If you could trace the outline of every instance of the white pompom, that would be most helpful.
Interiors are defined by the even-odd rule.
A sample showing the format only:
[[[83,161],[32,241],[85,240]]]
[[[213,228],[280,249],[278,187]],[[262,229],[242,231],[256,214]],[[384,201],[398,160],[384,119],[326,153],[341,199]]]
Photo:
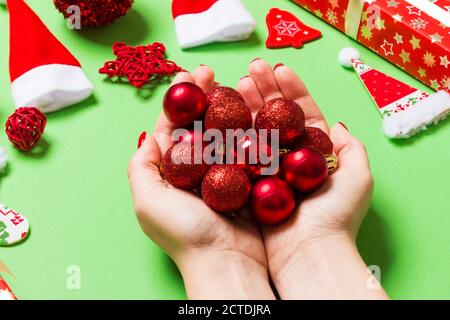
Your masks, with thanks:
[[[6,150],[2,147],[0,147],[0,172],[6,171],[5,170],[7,165],[8,159],[8,154]]]
[[[360,58],[360,54],[359,51],[354,48],[348,47],[350,48],[344,48],[340,50],[339,54],[338,59],[341,65],[343,65],[345,67],[352,67],[352,60],[354,59],[358,59]]]

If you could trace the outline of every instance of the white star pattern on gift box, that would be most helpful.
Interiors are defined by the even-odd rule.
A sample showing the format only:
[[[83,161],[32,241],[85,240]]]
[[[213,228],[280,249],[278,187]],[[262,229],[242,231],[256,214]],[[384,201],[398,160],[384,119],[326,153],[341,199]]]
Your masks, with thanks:
[[[417,19],[411,20],[410,25],[415,29],[421,30],[419,29],[425,29],[428,23],[429,22],[422,20],[424,19],[418,18]]]
[[[387,1],[388,7],[393,7],[397,8],[397,7],[399,3],[397,1],[393,0],[389,0]]]
[[[430,37],[432,41],[432,43],[436,43],[437,42],[441,43],[443,38],[443,36],[442,36],[437,33],[430,35]]]
[[[410,6],[405,7],[408,9],[410,15],[416,15],[421,16],[421,12],[423,12],[418,8],[412,5]]]
[[[388,42],[385,38],[383,44],[383,45],[379,46],[383,49],[385,56],[392,55],[394,54],[393,49],[393,44]]]
[[[448,67],[450,64],[450,62],[447,56],[442,56],[438,57],[440,58],[440,65],[444,66],[445,68],[449,68]]]
[[[300,29],[295,21],[289,21],[281,20],[278,24],[273,27],[277,30],[279,36],[287,36],[294,37],[299,31],[300,33]]]

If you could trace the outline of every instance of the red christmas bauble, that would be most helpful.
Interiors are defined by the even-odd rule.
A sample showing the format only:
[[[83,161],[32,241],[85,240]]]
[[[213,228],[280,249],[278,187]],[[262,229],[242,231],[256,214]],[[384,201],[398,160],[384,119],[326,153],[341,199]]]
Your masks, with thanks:
[[[249,176],[253,179],[258,178],[261,174],[268,175],[276,175],[280,168],[272,168],[271,164],[273,159],[272,156],[272,148],[268,143],[264,143],[257,138],[252,140],[249,136],[246,136],[239,141],[237,141],[236,146],[229,152],[233,154],[234,162],[236,165],[244,169]]]
[[[77,6],[80,10],[81,17],[80,22],[82,27],[98,27],[106,25],[123,16],[129,11],[133,4],[134,0],[53,0],[56,8],[63,14],[66,19],[69,18],[76,13],[68,7],[73,6]]]
[[[252,211],[257,220],[264,224],[273,225],[281,223],[288,219],[293,214],[295,207],[295,200],[294,193],[286,182],[276,177],[269,177],[258,181],[252,188],[250,202]]]
[[[36,108],[32,107],[22,107],[24,108],[19,108],[10,116],[8,118],[6,122],[6,133],[9,139],[18,150],[25,151],[29,151],[33,149],[41,138],[44,132],[47,120],[46,116]]]
[[[329,137],[324,131],[319,128],[313,127],[306,127],[299,141],[293,144],[292,149],[293,150],[299,149],[303,147],[310,146],[314,147],[320,150],[324,155],[328,155],[333,154],[333,143]]]
[[[203,156],[202,150],[196,151],[194,144],[181,142],[176,144],[167,151],[162,160],[162,169],[164,177],[174,187],[186,190],[192,190],[200,186],[202,180],[209,168],[209,166],[203,162],[202,156]]]
[[[207,108],[207,103],[206,96],[202,89],[196,85],[188,82],[184,82],[182,83],[176,84],[169,88],[169,89],[165,95],[163,103],[163,109],[166,116],[173,123],[180,127],[186,127],[192,125],[195,120],[202,120]]]
[[[177,142],[184,142],[189,144],[193,144],[197,141],[202,142],[200,143],[204,144],[202,140],[203,138],[203,133],[201,132],[197,132],[194,130],[188,130],[187,132],[179,136]]]
[[[248,201],[251,189],[250,180],[244,171],[239,167],[232,165],[215,165],[208,171],[203,180],[201,190],[202,197],[204,201],[211,209],[224,214],[236,213],[245,207]]]
[[[303,132],[305,127],[305,116],[301,107],[294,101],[283,98],[277,98],[268,102],[261,108],[256,117],[255,122],[255,129],[259,130],[261,129],[265,129],[269,130],[268,135],[271,129],[279,129],[279,133],[280,145],[287,145],[293,143],[299,139]]]
[[[238,92],[233,89],[229,88],[227,90],[221,89],[223,87],[215,87],[210,94],[210,99],[213,103],[209,107],[205,116],[205,129],[217,129],[221,130],[224,138],[226,137],[226,129],[241,129],[246,130],[252,127],[252,117],[251,112]]]
[[[219,86],[215,86],[208,92],[207,97],[208,104],[211,105],[215,104],[221,101],[225,98],[235,98],[244,101],[244,100],[241,94],[236,90],[232,88],[218,85]]]
[[[328,176],[328,167],[327,162],[323,154],[317,149],[313,147],[304,147],[296,151],[291,152],[284,157],[282,164],[282,175],[285,181],[286,181],[293,187],[302,192],[310,192],[321,186],[326,180]]]

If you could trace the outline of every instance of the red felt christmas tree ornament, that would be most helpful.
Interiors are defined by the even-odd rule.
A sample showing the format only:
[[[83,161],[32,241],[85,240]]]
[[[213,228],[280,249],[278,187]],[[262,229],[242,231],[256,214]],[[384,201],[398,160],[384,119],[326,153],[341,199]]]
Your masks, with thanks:
[[[321,37],[321,32],[302,23],[299,19],[289,12],[276,8],[271,9],[266,18],[266,21],[269,32],[268,38],[266,41],[266,47],[270,49],[289,47],[299,48],[303,47],[303,44],[317,39]]]
[[[32,107],[24,107],[22,108],[18,108],[8,119],[6,123],[6,133],[9,139],[18,150],[25,151],[29,151],[35,147],[35,146],[41,138],[44,132],[47,120],[45,115],[36,108]]]
[[[78,12],[71,10],[71,6],[77,6],[80,10],[80,22],[82,27],[99,27],[110,24],[117,19],[125,15],[132,7],[134,0],[53,0],[55,7],[63,14],[65,18],[69,18]]]

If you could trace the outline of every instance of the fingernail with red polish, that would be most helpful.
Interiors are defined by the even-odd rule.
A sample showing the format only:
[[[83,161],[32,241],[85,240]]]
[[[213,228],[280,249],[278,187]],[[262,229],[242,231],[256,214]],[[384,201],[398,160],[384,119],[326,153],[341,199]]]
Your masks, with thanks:
[[[201,67],[207,66],[204,64],[200,64]]]
[[[261,60],[261,58],[257,57],[258,58],[254,58],[251,62],[254,62],[258,60]]]
[[[347,127],[344,123],[340,122],[337,122],[342,126],[348,131],[349,131]]]
[[[284,64],[283,63],[279,63],[274,66],[274,70],[275,70],[280,67],[284,66]]]
[[[139,149],[144,141],[145,141],[146,137],[146,133],[144,130],[140,135],[138,141],[138,149]]]

